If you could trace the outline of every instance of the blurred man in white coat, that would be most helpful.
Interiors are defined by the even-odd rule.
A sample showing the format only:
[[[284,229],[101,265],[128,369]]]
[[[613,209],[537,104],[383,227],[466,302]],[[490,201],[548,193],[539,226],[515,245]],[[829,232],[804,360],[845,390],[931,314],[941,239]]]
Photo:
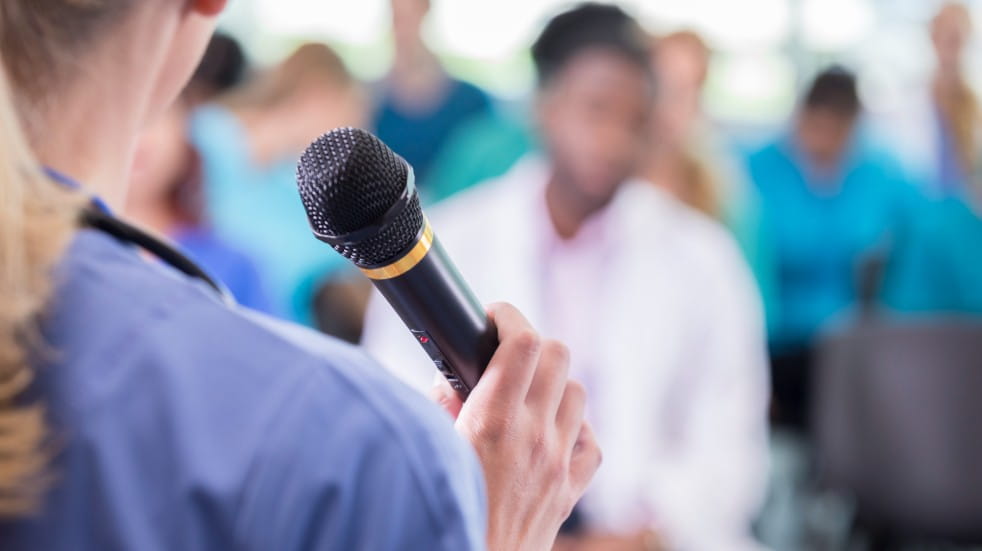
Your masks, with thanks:
[[[724,229],[647,183],[630,181],[643,156],[654,89],[645,38],[635,21],[617,7],[586,3],[553,19],[532,48],[540,80],[537,113],[546,158],[528,157],[504,177],[469,190],[433,213],[434,227],[461,271],[483,301],[508,300],[521,307],[544,333],[569,344],[573,377],[585,384],[591,405],[589,415],[605,451],[605,462],[578,511],[583,529],[565,544],[579,550],[678,549],[735,551],[756,548],[749,528],[765,491],[767,462],[767,378],[761,305],[739,251]],[[435,368],[385,302],[377,296],[369,310],[363,344],[385,365],[416,388],[424,391],[432,385]]]

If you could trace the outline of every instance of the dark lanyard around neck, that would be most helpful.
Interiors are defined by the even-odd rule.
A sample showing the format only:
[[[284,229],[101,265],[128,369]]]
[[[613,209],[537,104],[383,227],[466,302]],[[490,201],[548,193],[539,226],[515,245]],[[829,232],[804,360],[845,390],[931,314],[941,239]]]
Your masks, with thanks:
[[[217,292],[224,303],[231,305],[235,302],[227,288],[220,282],[210,276],[204,269],[173,246],[153,235],[114,216],[106,203],[94,196],[90,201],[90,205],[82,210],[80,217],[81,224],[85,227],[100,231],[113,237],[122,242],[133,244],[150,253],[173,268],[189,277],[201,280]],[[54,182],[69,189],[80,190],[81,186],[74,180],[50,168],[45,168],[45,174]]]

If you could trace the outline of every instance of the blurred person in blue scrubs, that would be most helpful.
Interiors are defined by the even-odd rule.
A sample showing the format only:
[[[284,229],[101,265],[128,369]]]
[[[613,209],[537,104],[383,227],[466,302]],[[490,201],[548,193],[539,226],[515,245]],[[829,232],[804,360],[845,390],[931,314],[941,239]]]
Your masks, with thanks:
[[[192,265],[145,260],[135,242],[173,259],[166,245],[141,233],[112,214],[124,201],[139,130],[166,112],[199,60],[226,0],[5,0],[0,6],[0,372],[0,547],[6,551],[186,550],[227,549],[274,550],[546,550],[600,463],[600,452],[584,417],[584,388],[568,381],[568,353],[560,343],[543,340],[516,309],[503,304],[489,308],[501,345],[465,405],[443,383],[431,394],[443,409],[408,390],[353,347],[229,303]]]
[[[630,15],[613,5],[586,2],[557,15],[546,26],[532,48],[538,79],[535,114],[543,152],[525,157],[502,177],[476,185],[433,208],[432,222],[461,272],[480,296],[517,303],[545,333],[570,345],[572,377],[585,385],[591,406],[588,415],[605,450],[605,462],[570,525],[564,549],[583,551],[666,549],[756,550],[750,526],[764,495],[767,467],[767,368],[763,316],[751,276],[732,237],[719,224],[682,204],[662,189],[635,177],[646,153],[657,82],[651,70],[647,35]],[[388,368],[422,392],[429,387],[434,367],[385,302],[376,294],[367,315],[363,345]]]
[[[389,74],[378,86],[378,99],[372,119],[376,134],[413,167],[421,189],[425,194],[432,164],[455,130],[472,118],[488,114],[491,110],[491,101],[485,93],[474,85],[449,76],[434,53],[426,45],[422,35],[422,28],[430,7],[430,0],[391,0],[394,47],[394,62]]]
[[[524,106],[510,109],[499,106],[483,115],[477,116],[461,124],[451,135],[434,160],[424,185],[424,199],[431,203],[437,203],[482,182],[502,176],[522,158],[539,148],[532,127],[530,114],[526,113]]]
[[[886,254],[906,222],[917,198],[895,159],[865,140],[857,128],[862,111],[855,76],[842,68],[832,68],[817,74],[804,96],[788,133],[749,157],[749,170],[761,196],[766,226],[771,233],[777,266],[776,304],[770,337],[775,421],[797,428],[805,428],[809,394],[808,385],[814,340],[828,323],[857,304],[859,269],[870,253]]]
[[[197,262],[226,285],[241,305],[269,313],[275,313],[265,284],[255,263],[248,255],[219,235],[206,223],[201,158],[187,140],[187,120],[193,105],[237,84],[243,68],[242,58],[235,55],[234,43],[228,37],[218,37],[210,43],[203,60],[187,89],[169,111],[148,127],[142,134],[134,160],[125,212],[133,220],[172,239]]]
[[[296,190],[295,171],[299,156],[312,140],[328,130],[341,126],[365,126],[367,108],[363,91],[334,51],[322,44],[306,44],[297,49],[288,59],[194,113],[190,125],[191,138],[203,161],[208,218],[215,230],[241,247],[255,259],[262,275],[269,285],[275,308],[289,319],[310,325],[314,325],[314,306],[320,285],[348,265],[338,255],[328,254],[310,232],[305,213]]]
[[[982,177],[982,115],[977,94],[972,88],[966,68],[966,55],[973,36],[972,13],[963,2],[946,2],[931,21],[929,30],[937,65],[927,84],[908,87],[909,95],[901,101],[898,108],[889,110],[877,118],[877,128],[898,151],[906,169],[910,171],[928,195],[940,198],[962,196],[969,192],[972,183]]]

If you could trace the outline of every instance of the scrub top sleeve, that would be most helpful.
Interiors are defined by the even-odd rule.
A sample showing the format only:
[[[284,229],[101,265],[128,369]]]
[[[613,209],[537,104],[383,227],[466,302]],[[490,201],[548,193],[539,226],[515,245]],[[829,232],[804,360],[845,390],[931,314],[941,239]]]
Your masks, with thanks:
[[[336,381],[321,380],[316,373],[291,398],[273,421],[264,444],[256,455],[238,517],[237,538],[245,549],[310,550],[484,550],[486,517],[483,479],[474,453],[434,407],[385,412],[367,408],[338,408]]]

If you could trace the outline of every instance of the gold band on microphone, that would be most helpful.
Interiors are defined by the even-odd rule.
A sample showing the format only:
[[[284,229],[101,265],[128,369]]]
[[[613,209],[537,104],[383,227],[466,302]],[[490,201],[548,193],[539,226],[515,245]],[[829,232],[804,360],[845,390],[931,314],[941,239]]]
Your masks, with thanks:
[[[404,274],[416,266],[427,254],[430,250],[432,246],[434,238],[434,233],[428,221],[426,220],[422,236],[415,246],[404,256],[391,264],[380,268],[370,269],[360,269],[364,274],[371,279],[376,280],[383,280],[395,278]]]

